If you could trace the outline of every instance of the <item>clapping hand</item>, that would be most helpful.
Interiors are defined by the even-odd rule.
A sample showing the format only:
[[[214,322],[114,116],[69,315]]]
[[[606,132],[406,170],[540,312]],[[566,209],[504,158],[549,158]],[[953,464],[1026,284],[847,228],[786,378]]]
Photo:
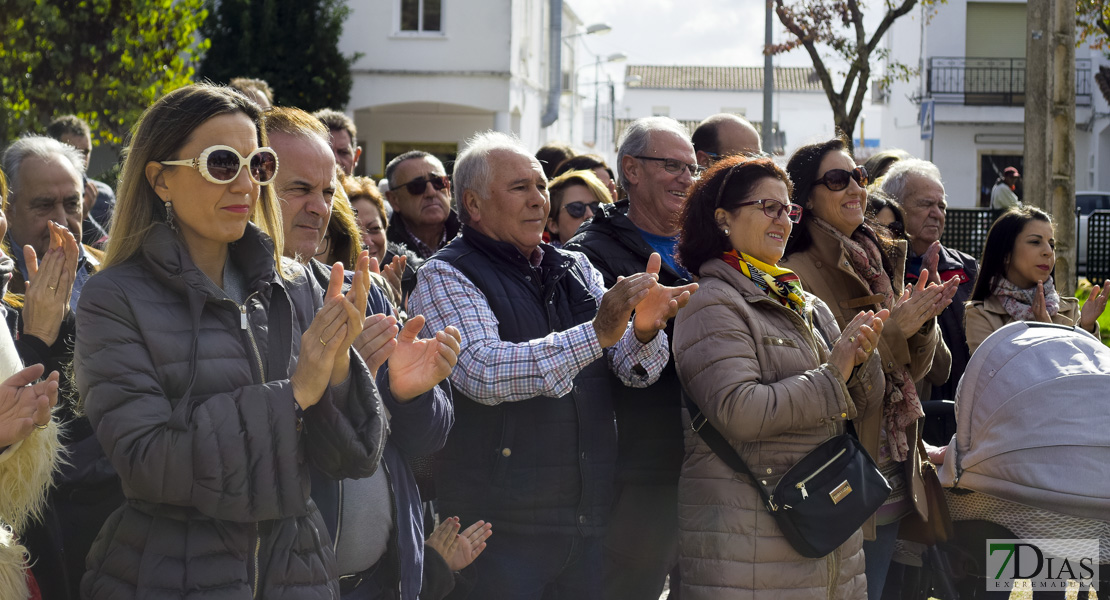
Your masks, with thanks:
[[[51,419],[51,411],[57,402],[58,394],[59,374],[55,371],[42,381],[34,383],[42,374],[45,368],[40,363],[21,370],[0,383],[0,448],[6,447],[26,438],[37,428],[42,429],[46,427]]]
[[[916,284],[907,286],[902,295],[896,302],[891,312],[891,316],[908,338],[917,332],[929,320],[940,314],[951,302],[958,288],[960,278],[954,277],[942,284],[930,283],[930,272],[923,268]]]
[[[40,262],[34,249],[28,245],[22,250],[29,277],[25,295],[25,305],[23,310],[24,334],[35,336],[49,346],[54,344],[60,331],[61,322],[69,311],[70,301],[78,264],[79,252],[77,241],[67,228],[48,221],[50,237],[49,247]]]
[[[401,331],[391,355],[388,359],[390,390],[395,400],[402,402],[410,400],[426,392],[450,375],[461,351],[461,333],[453,326],[448,326],[435,334],[434,338],[426,339],[417,338],[425,323],[424,315],[415,315],[407,321]]]
[[[426,541],[427,546],[437,551],[445,560],[451,570],[456,571],[460,570],[471,564],[486,547],[486,541],[492,534],[492,525],[483,521],[479,521],[473,524],[460,534],[457,533],[460,527],[458,517],[450,517],[442,522],[433,532]]]
[[[1040,322],[1051,323],[1052,321],[1051,315],[1047,312],[1045,295],[1044,291],[1043,282],[1037,282],[1037,290],[1034,296],[1031,308],[1035,319]]]
[[[676,287],[668,287],[658,283],[658,274],[661,267],[661,256],[657,253],[652,253],[648,260],[646,272],[652,276],[655,282],[643,299],[636,306],[633,321],[634,330],[638,340],[642,343],[650,342],[658,332],[666,327],[668,321],[676,315],[678,310],[687,304],[691,296],[698,288],[698,284],[694,283]]]
[[[890,317],[890,311],[885,309],[878,312],[868,311],[858,313],[844,328],[839,338],[834,342],[829,358],[829,363],[836,367],[847,380],[854,367],[863,363],[871,354],[878,344],[886,319]]]
[[[296,401],[304,410],[316,404],[322,396],[328,385],[337,385],[348,377],[350,364],[347,355],[352,344],[362,331],[370,283],[369,276],[370,258],[364,250],[359,256],[351,288],[346,295],[342,293],[344,271],[341,262],[332,266],[328,289],[324,295],[324,305],[302,335],[297,365],[290,379]]]
[[[938,272],[939,256],[941,248],[939,241],[934,241],[929,247],[922,258],[922,263],[923,271],[927,271],[930,283],[941,284]]]
[[[1093,286],[1088,297],[1081,310],[1079,323],[1082,328],[1088,331],[1094,331],[1098,319],[1105,311],[1107,304],[1107,300],[1110,295],[1110,280],[1105,280],[1102,286],[1096,285]],[[1038,291],[1043,303],[1043,295],[1042,286],[1038,285]]]

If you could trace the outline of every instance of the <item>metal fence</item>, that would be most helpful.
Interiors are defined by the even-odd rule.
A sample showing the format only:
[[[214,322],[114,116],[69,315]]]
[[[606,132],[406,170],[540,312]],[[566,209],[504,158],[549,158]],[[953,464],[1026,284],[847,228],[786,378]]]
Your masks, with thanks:
[[[947,247],[957,249],[979,259],[981,255],[990,227],[1003,211],[990,209],[947,209],[946,214],[944,232],[940,242]],[[1085,276],[1094,281],[1103,281],[1110,278],[1110,211],[1094,211],[1088,216],[1086,241],[1087,249],[1086,254],[1087,260]]]
[[[1025,80],[1026,60],[1021,58],[930,57],[926,79],[928,94],[939,103],[948,104],[1022,106],[1025,102]],[[1077,59],[1075,74],[1076,105],[1086,106],[1091,104],[1092,94],[1092,64],[1090,59]]]
[[[1094,211],[1089,215],[1087,223],[1087,259],[1086,276],[1093,282],[1100,282],[1110,279],[1110,211]]]

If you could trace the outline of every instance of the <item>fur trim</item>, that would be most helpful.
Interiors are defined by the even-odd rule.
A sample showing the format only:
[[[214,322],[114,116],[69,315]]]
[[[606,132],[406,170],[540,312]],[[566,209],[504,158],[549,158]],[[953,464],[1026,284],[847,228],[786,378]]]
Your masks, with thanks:
[[[40,519],[45,502],[46,494],[59,463],[61,447],[58,422],[52,419],[48,427],[42,430],[34,430],[28,438],[4,451],[0,456],[0,520],[18,534],[30,519]],[[8,598],[1,594],[0,598]]]
[[[31,595],[27,580],[28,554],[25,548],[17,543],[12,534],[6,527],[0,527],[0,598],[22,600],[30,599]]]

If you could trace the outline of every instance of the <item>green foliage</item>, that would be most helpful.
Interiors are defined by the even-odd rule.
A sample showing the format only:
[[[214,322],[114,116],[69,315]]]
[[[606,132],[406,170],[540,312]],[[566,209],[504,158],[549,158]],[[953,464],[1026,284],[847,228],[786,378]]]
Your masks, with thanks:
[[[206,0],[211,15],[201,31],[211,40],[211,46],[200,68],[200,75],[213,81],[225,83],[236,77],[261,78],[273,89],[275,104],[296,107],[311,111],[323,108],[342,108],[349,102],[352,79],[350,68],[359,55],[343,56],[337,46],[344,23],[350,11],[343,0]]]
[[[1106,0],[1077,0],[1076,4],[1077,24],[1077,45],[1081,46],[1088,42],[1097,49],[1105,51],[1110,50],[1110,3]]]
[[[1110,346],[1110,309],[1107,309],[1098,319],[1100,330],[1101,340],[1104,345]],[[1089,297],[1093,287],[1092,283],[1085,277],[1080,279],[1076,291],[1076,296],[1079,301],[1080,307],[1084,305]]]
[[[94,139],[120,145],[143,111],[165,93],[192,82],[192,64],[208,43],[195,36],[206,15],[202,0],[0,0],[0,145],[25,132],[42,132],[53,117],[73,112],[90,123]]]

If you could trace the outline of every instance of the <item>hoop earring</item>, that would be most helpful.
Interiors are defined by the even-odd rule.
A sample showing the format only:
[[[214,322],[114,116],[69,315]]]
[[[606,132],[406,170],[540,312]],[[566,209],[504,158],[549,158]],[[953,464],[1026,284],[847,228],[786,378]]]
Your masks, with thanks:
[[[167,200],[164,203],[166,213],[165,222],[168,227],[175,231],[177,230],[176,224],[175,222],[174,213],[171,201]]]

